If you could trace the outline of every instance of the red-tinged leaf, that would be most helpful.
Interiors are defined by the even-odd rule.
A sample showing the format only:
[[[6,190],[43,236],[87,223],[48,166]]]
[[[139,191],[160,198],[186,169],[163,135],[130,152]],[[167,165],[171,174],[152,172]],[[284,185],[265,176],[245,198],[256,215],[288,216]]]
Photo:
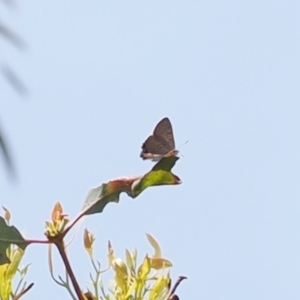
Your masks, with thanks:
[[[101,185],[101,186],[94,188],[89,191],[84,203],[83,210],[85,215],[88,215],[102,212],[105,206],[110,202],[114,202],[119,203],[119,196],[121,192],[126,192],[129,196],[131,193],[131,187],[132,183],[136,178],[120,178]]]
[[[16,245],[24,251],[28,244],[26,241],[15,226],[8,226],[4,218],[0,217],[0,265],[7,263],[11,263],[6,253],[7,248],[12,244]]]
[[[136,197],[143,191],[150,186],[171,185],[176,185],[181,183],[180,178],[172,173],[171,170],[179,158],[173,156],[171,157],[163,158],[153,167],[151,171],[142,176],[134,177],[126,177],[110,181],[90,190],[85,200],[84,205],[82,210],[84,215],[88,215],[102,212],[107,203],[114,202],[118,203],[120,194],[124,192],[132,198]]]
[[[51,218],[53,223],[56,223],[58,219],[59,221],[61,218],[62,212],[63,214],[63,209],[60,203],[61,202],[57,202],[54,207],[52,211]]]

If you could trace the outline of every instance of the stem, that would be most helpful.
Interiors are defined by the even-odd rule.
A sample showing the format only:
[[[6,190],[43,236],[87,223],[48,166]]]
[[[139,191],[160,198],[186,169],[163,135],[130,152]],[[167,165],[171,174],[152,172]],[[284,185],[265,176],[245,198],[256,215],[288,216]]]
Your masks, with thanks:
[[[19,299],[27,292],[33,287],[34,283],[31,283],[29,286],[22,291],[21,290],[20,294],[16,295],[13,299],[13,300],[17,300]]]
[[[44,240],[30,239],[26,239],[26,243],[29,244],[34,244],[32,243],[39,244],[49,244],[52,242],[48,240]]]
[[[66,268],[67,272],[71,279],[72,283],[73,286],[79,300],[84,300],[84,298],[82,294],[79,286],[72,269],[67,256],[65,250],[63,243],[61,240],[56,240],[55,243],[61,256]]]
[[[170,298],[170,300],[174,298],[171,297],[176,296],[174,294],[177,288],[181,282],[183,280],[188,278],[184,276],[179,276],[179,277],[176,282],[173,288],[172,289],[171,293],[170,294],[169,300]]]
[[[84,211],[82,212],[72,221],[71,222],[65,229],[63,233],[64,236],[68,233],[73,226],[84,216],[85,212]]]

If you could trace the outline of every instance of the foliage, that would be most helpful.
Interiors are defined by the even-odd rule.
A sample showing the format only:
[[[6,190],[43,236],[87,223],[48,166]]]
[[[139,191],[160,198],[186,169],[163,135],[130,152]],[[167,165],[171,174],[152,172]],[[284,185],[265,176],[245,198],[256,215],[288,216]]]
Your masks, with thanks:
[[[33,239],[25,239],[16,227],[10,225],[11,213],[4,207],[4,217],[0,217],[0,300],[18,300],[33,287],[33,283],[27,284],[25,278],[29,268],[29,263],[24,267],[19,266],[28,246],[32,244],[47,244],[49,248],[49,269],[53,280],[68,291],[71,299],[90,300],[104,299],[109,300],[123,300],[127,299],[136,300],[146,299],[153,300],[174,300],[179,299],[175,292],[178,284],[187,277],[180,276],[172,289],[170,272],[171,262],[162,256],[159,244],[149,233],[147,238],[155,253],[151,256],[145,255],[143,260],[139,265],[137,259],[137,250],[130,251],[126,249],[124,261],[115,256],[113,248],[109,241],[108,246],[108,267],[104,270],[100,270],[100,264],[94,260],[94,246],[95,236],[85,228],[83,242],[92,264],[95,273],[94,277],[90,274],[92,290],[83,291],[77,281],[66,253],[66,248],[64,244],[64,239],[66,235],[82,217],[97,213],[102,213],[106,205],[111,202],[118,203],[120,194],[124,191],[130,198],[135,198],[147,188],[152,186],[169,185],[176,185],[181,183],[179,177],[170,172],[179,158],[174,156],[162,158],[150,171],[143,175],[135,177],[128,177],[112,180],[90,190],[86,198],[81,212],[73,220],[69,220],[60,203],[56,203],[52,212],[52,220],[46,223],[45,240]],[[16,91],[23,95],[26,93],[26,88],[14,71],[8,65],[2,64],[0,68],[3,75]],[[56,246],[66,268],[66,278],[64,281],[61,276],[55,278],[53,273],[52,250],[52,244]],[[5,40],[21,50],[24,46],[22,39],[7,26],[0,21],[0,36]],[[0,149],[10,175],[15,176],[15,169],[9,148],[3,133],[0,129]],[[110,270],[113,272],[113,279],[109,289],[104,289],[101,274]],[[2,0],[7,4],[11,4],[12,0]]]
[[[120,193],[125,192],[130,198],[135,198],[148,187],[166,185],[177,185],[181,183],[180,178],[171,172],[176,162],[180,158],[172,156],[162,158],[151,170],[143,175],[134,177],[125,177],[112,180],[90,190],[87,195],[81,212],[71,221],[60,203],[56,203],[51,213],[51,221],[46,222],[45,239],[25,239],[16,227],[9,225],[10,213],[6,208],[4,218],[0,217],[0,295],[2,300],[15,299],[21,298],[34,284],[27,285],[23,281],[28,269],[28,264],[25,268],[19,269],[19,265],[27,247],[32,244],[47,244],[49,248],[49,269],[53,280],[68,291],[71,299],[88,299],[123,300],[127,299],[136,300],[170,300],[179,299],[175,292],[178,285],[185,277],[180,277],[172,289],[170,271],[172,263],[162,256],[161,248],[155,238],[147,234],[148,240],[154,251],[153,255],[146,254],[139,265],[137,258],[137,250],[131,251],[125,250],[126,259],[124,261],[115,256],[113,248],[109,241],[108,246],[108,268],[100,270],[100,264],[94,260],[94,246],[95,236],[87,228],[84,232],[83,242],[92,264],[95,274],[90,276],[93,289],[84,292],[80,286],[73,271],[67,255],[64,240],[66,235],[80,219],[91,214],[102,213],[106,205],[111,202],[119,202]],[[56,279],[53,272],[52,251],[52,245],[55,245],[61,257],[66,269],[65,280],[60,276]],[[104,288],[101,275],[109,270],[114,274],[109,290]],[[12,282],[18,272],[21,276],[15,289]]]
[[[22,237],[17,229],[13,226],[9,226],[10,216],[10,212],[4,207],[5,213],[4,218],[0,218],[0,225],[1,239],[6,241],[2,241],[0,245],[2,248],[0,252],[1,253],[5,252],[5,256],[1,255],[0,256],[1,261],[0,266],[0,299],[3,300],[14,299],[18,299],[28,291],[33,285],[33,283],[27,285],[25,279],[29,266],[29,264],[22,268],[19,268],[21,260],[24,254],[24,250],[26,246]],[[12,280],[19,274],[19,280],[18,284],[14,290],[13,287]],[[17,246],[9,242],[12,240],[19,246]]]

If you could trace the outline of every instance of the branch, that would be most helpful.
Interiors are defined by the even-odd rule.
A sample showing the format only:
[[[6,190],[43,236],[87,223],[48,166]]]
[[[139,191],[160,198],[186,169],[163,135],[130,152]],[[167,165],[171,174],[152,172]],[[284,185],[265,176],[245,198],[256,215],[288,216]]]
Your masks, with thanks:
[[[179,276],[179,277],[176,282],[172,289],[169,297],[168,300],[179,300],[179,298],[175,293],[175,292],[177,288],[181,282],[183,280],[188,278],[184,276]]]
[[[31,284],[17,295],[13,298],[13,300],[17,300],[19,299],[27,292],[33,287],[34,283],[31,283]]]
[[[58,249],[59,252],[65,265],[67,272],[70,277],[74,288],[79,300],[84,300],[84,298],[81,291],[72,269],[70,263],[66,254],[64,244],[63,246],[63,241],[55,238],[54,243]]]

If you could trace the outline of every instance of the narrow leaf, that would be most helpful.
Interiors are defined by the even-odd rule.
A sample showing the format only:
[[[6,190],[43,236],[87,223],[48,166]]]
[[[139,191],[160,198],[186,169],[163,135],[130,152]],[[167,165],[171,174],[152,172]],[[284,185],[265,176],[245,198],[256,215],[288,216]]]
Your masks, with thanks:
[[[0,34],[1,34],[12,43],[16,46],[20,48],[23,48],[25,44],[24,43],[14,32],[5,25],[1,23],[0,24]]]
[[[14,177],[16,176],[15,169],[11,155],[4,137],[3,132],[0,131],[0,148],[2,152],[7,169],[9,173],[12,178],[16,178]]]

